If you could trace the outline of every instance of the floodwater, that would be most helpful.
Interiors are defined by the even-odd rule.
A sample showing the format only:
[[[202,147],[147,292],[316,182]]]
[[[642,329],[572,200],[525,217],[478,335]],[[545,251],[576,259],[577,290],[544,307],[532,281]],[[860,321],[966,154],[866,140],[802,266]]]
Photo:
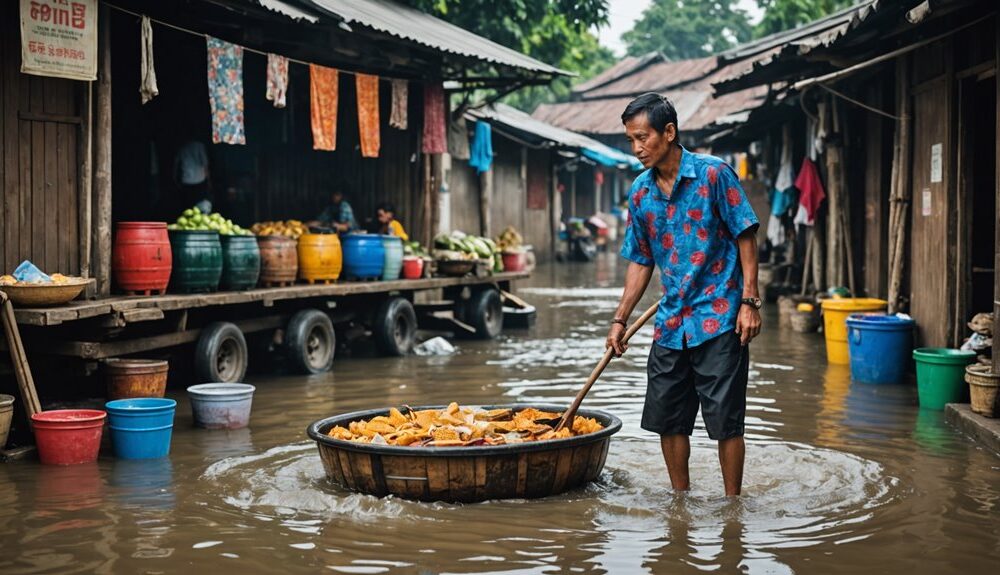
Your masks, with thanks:
[[[310,377],[256,376],[248,380],[257,386],[251,429],[227,432],[194,429],[183,392],[169,392],[179,401],[171,457],[160,461],[128,462],[105,456],[97,464],[55,469],[30,462],[0,465],[0,573],[42,573],[264,573],[676,573],[995,573],[1000,565],[1000,459],[946,426],[941,413],[918,410],[913,385],[876,387],[850,384],[847,368],[826,365],[822,337],[777,330],[773,308],[765,316],[765,331],[753,345],[747,420],[747,464],[743,498],[724,498],[714,447],[699,423],[693,442],[691,493],[671,492],[656,437],[639,429],[650,328],[639,332],[627,356],[612,363],[583,405],[611,411],[623,419],[600,481],[584,489],[540,500],[491,502],[471,505],[429,504],[351,494],[327,482],[314,445],[304,436],[307,423],[330,414],[389,405],[409,404],[538,402],[568,403],[603,351],[603,337],[624,277],[618,258],[602,257],[597,263],[541,267],[519,293],[540,308],[538,323],[530,332],[508,332],[496,342],[459,342],[459,353],[449,357],[343,358],[331,374]]]

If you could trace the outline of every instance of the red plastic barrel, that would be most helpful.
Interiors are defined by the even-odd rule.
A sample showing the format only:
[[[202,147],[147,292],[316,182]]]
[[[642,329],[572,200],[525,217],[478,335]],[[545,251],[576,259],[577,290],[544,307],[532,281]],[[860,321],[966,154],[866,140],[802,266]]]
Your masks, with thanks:
[[[44,411],[31,416],[40,460],[43,464],[58,465],[72,465],[96,461],[98,455],[106,412],[100,410],[77,409]]]
[[[116,235],[113,247],[113,273],[116,284],[123,291],[144,293],[165,291],[169,282],[172,266],[172,253],[166,224],[162,222],[119,222],[116,226]]]

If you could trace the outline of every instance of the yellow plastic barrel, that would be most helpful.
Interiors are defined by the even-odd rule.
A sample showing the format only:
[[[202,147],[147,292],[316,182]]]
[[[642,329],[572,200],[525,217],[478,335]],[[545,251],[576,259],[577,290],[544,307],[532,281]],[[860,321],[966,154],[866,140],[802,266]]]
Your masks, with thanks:
[[[298,241],[298,272],[299,278],[311,283],[337,280],[341,273],[343,261],[341,244],[337,235],[333,234],[303,234]]]
[[[888,302],[884,300],[873,298],[842,298],[840,299],[827,299],[822,301],[822,305],[824,320],[824,326],[828,363],[833,364],[849,364],[848,332],[846,322],[847,316],[857,313],[867,313],[871,314],[884,313]]]

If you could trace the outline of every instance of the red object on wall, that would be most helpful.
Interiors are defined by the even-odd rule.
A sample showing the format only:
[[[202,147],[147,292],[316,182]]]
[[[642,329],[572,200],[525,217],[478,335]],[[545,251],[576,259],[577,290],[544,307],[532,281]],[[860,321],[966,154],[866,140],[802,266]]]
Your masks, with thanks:
[[[119,222],[116,227],[116,234],[112,255],[114,280],[122,291],[148,293],[165,291],[169,282],[172,265],[172,255],[166,224],[162,222]]]
[[[599,170],[595,170],[595,176],[594,174],[595,184],[597,185],[601,185],[603,184],[605,179],[603,171]]]

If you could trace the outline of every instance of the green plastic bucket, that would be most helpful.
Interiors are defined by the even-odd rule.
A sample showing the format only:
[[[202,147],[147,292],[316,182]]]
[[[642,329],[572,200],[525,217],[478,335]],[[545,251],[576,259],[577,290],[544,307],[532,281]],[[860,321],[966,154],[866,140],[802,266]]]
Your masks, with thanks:
[[[917,348],[913,352],[916,368],[919,403],[922,408],[937,410],[943,410],[946,404],[961,402],[967,393],[967,387],[964,380],[965,367],[976,359],[976,352],[945,348]]]

